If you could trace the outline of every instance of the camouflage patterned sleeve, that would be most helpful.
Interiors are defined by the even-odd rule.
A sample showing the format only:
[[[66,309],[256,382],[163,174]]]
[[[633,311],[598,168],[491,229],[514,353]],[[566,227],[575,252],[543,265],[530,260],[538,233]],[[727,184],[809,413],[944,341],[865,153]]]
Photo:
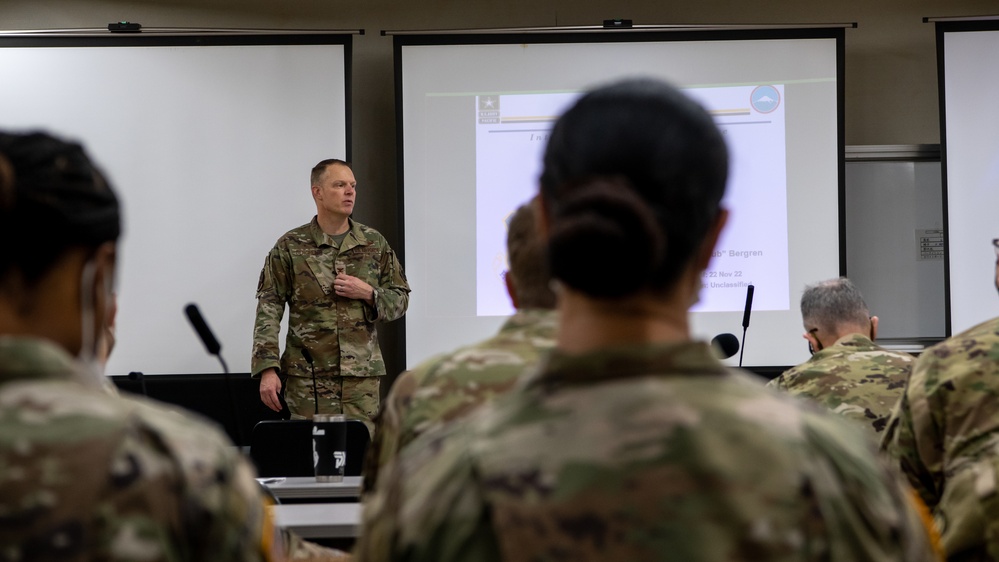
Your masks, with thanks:
[[[938,448],[935,444],[941,442],[939,426],[931,413],[933,409],[922,383],[925,379],[925,374],[918,364],[899,402],[895,407],[881,443],[882,448],[907,477],[909,483],[926,505],[932,509],[936,506],[939,500],[939,492],[943,477],[943,458],[937,453]]]
[[[786,391],[787,389],[785,376],[791,371],[789,370],[776,377],[767,382],[766,385],[768,388]]]
[[[370,322],[378,321],[387,322],[395,320],[403,316],[408,308],[410,288],[407,281],[402,267],[395,253],[385,244],[385,250],[382,254],[378,284],[375,288],[375,304],[374,311],[365,306],[366,320]]]
[[[405,371],[397,377],[376,418],[374,435],[366,454],[366,461],[364,465],[363,484],[366,493],[376,489],[378,478],[382,468],[388,465],[395,457],[398,451],[401,422],[405,409],[405,404],[416,387],[416,383],[410,371]]]
[[[217,480],[215,486],[206,485],[199,493],[206,508],[215,515],[208,523],[197,518],[191,519],[201,532],[207,555],[196,559],[212,560],[267,561],[281,560],[285,559],[283,539],[273,520],[273,515],[267,507],[253,470],[243,458],[237,457],[230,460],[231,473],[226,477],[220,472],[214,476]]]
[[[143,559],[139,554],[154,531],[173,532],[173,540],[182,550],[176,553],[177,559],[224,561],[266,561],[283,559],[283,545],[252,468],[248,462],[217,429],[198,418],[142,401],[134,401],[133,416],[142,422],[118,447],[111,463],[119,484],[130,479],[131,485],[112,495],[101,508],[115,520],[120,531],[112,538],[110,549],[119,555],[113,559]],[[123,532],[129,526],[137,531]],[[117,472],[129,473],[128,479]]]
[[[433,560],[437,562],[455,562],[469,560],[487,562],[499,560],[500,552],[493,532],[486,503],[476,482],[474,466],[465,454],[468,444],[459,426],[451,425],[448,431],[431,432],[422,436],[386,469],[375,493],[365,501],[361,528],[354,552],[356,559],[374,562]],[[405,485],[420,481],[420,486]]]
[[[290,258],[278,245],[269,252],[260,274],[256,293],[257,303],[253,335],[253,345],[251,361],[251,374],[255,377],[268,368],[278,369],[280,365],[280,354],[279,341],[280,323],[284,313],[284,309],[290,293],[292,269]]]

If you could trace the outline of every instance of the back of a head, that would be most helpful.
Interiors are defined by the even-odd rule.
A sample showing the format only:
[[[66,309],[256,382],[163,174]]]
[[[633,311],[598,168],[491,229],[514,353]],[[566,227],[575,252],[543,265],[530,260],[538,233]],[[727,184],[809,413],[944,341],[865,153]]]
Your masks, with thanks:
[[[118,238],[120,231],[120,218],[118,201],[102,174],[92,163],[80,145],[63,141],[44,133],[13,134],[0,132],[0,290],[13,274],[30,288],[71,248],[91,249]]]
[[[844,277],[825,281],[806,287],[801,299],[801,311],[804,324],[831,333],[837,333],[842,326],[866,326],[870,319],[870,312],[859,290],[850,280]]]
[[[519,207],[508,220],[507,247],[510,275],[517,293],[518,307],[523,309],[530,308],[554,309],[556,301],[556,297],[550,286],[550,277],[545,243],[538,230],[537,204],[533,201]]]
[[[727,178],[728,156],[726,145],[712,118],[702,107],[668,84],[654,80],[640,79],[619,82],[595,90],[581,97],[555,124],[545,154],[541,185],[550,220],[549,250],[552,276],[571,287],[597,298],[620,298],[644,289],[665,290],[675,283],[718,216]],[[615,284],[602,281],[596,270],[615,273]]]

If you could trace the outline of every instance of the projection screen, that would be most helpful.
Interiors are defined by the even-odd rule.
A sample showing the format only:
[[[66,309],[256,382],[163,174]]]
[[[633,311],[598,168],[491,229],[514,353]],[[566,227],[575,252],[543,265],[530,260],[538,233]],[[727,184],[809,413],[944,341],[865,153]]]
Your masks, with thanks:
[[[730,143],[732,172],[725,202],[732,216],[703,282],[701,301],[693,310],[694,333],[703,340],[725,332],[741,335],[747,285],[755,285],[754,307],[743,360],[746,366],[782,366],[797,364],[808,357],[797,303],[805,284],[839,275],[844,268],[842,195],[843,191],[842,84],[843,29],[597,33],[395,35],[401,195],[404,205],[405,260],[413,292],[406,320],[406,360],[409,367],[432,355],[492,335],[512,311],[501,280],[505,267],[505,220],[518,205],[536,194],[541,154],[554,119],[585,89],[623,77],[651,76],[669,80],[707,107]]]
[[[999,50],[999,21],[988,21],[937,23],[937,29],[940,70],[941,129],[946,243],[945,286],[947,297],[947,336],[959,333],[981,322],[999,315],[999,298],[996,293],[995,276],[996,257],[990,241],[999,236],[999,146],[999,116],[988,109],[999,95],[999,60],[995,55]]]
[[[322,33],[146,34],[124,36],[0,35],[0,129],[21,131],[40,129],[83,142],[117,189],[123,205],[124,233],[119,246],[117,344],[108,367],[108,374],[191,374],[219,372],[219,363],[207,353],[183,313],[186,303],[196,303],[222,345],[222,353],[234,372],[249,373],[256,286],[265,255],[281,234],[308,221],[316,211],[309,192],[310,168],[325,157],[349,158],[350,35]]]

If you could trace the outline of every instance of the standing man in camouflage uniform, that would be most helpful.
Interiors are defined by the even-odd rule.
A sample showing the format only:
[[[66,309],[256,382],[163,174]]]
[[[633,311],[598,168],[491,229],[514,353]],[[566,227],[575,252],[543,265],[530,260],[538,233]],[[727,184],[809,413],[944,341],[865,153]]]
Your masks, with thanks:
[[[767,385],[815,400],[834,412],[860,422],[875,435],[883,431],[893,407],[900,397],[911,369],[913,357],[907,353],[887,350],[873,343],[877,333],[878,317],[872,316],[859,290],[845,277],[806,287],[801,299],[801,310],[806,338],[813,355],[807,362],[789,369]]]
[[[43,134],[0,134],[0,443],[0,561],[80,560],[210,561],[263,561],[280,557],[280,546],[251,467],[218,429],[201,419],[145,400],[112,396],[101,386],[105,378],[98,368],[100,340],[110,317],[120,222],[117,198],[81,147]]]
[[[278,396],[284,379],[286,401],[293,418],[311,418],[314,411],[312,371],[302,351],[307,349],[314,361],[320,413],[341,413],[369,424],[378,409],[380,377],[386,374],[374,323],[400,319],[408,307],[410,289],[396,255],[380,233],[351,219],[356,195],[356,181],[348,163],[330,158],[317,164],[311,172],[311,192],[318,211],[312,221],[283,235],[269,253],[259,278],[251,371],[261,378],[260,399],[275,412],[282,409]],[[286,304],[289,308],[289,326],[283,354],[279,354],[278,344],[280,324]]]
[[[925,350],[916,361],[910,380],[883,436],[882,446],[898,463],[914,488],[933,512],[948,560],[971,561],[999,561],[999,409],[999,318],[993,318]],[[997,255],[995,283],[999,290],[999,243],[993,240]]]
[[[541,180],[542,216],[552,277],[559,281],[557,347],[520,385],[470,415],[417,438],[390,464],[365,506],[357,553],[360,560],[507,561],[577,560],[790,561],[851,560],[934,561],[928,534],[900,477],[880,463],[870,439],[845,419],[764,388],[750,375],[724,367],[705,342],[691,342],[687,309],[697,301],[701,277],[728,216],[720,206],[727,177],[727,150],[709,113],[674,88],[657,81],[632,80],[606,86],[581,97],[556,123],[547,146]]]
[[[428,360],[397,378],[376,421],[376,432],[365,463],[364,484],[366,490],[374,490],[379,471],[396,457],[400,450],[422,433],[467,415],[481,404],[508,391],[529,366],[536,364],[542,355],[554,346],[556,329],[555,296],[551,289],[543,241],[537,230],[537,200],[519,207],[508,221],[507,246],[509,268],[505,277],[507,289],[516,311],[492,338]]]

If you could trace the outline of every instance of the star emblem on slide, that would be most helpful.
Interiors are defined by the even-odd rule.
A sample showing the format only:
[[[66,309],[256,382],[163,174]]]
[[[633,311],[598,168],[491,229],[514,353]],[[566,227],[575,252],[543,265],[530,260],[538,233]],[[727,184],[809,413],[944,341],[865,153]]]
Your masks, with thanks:
[[[499,100],[494,96],[481,96],[479,99],[479,110],[492,110],[497,109],[499,104]]]

